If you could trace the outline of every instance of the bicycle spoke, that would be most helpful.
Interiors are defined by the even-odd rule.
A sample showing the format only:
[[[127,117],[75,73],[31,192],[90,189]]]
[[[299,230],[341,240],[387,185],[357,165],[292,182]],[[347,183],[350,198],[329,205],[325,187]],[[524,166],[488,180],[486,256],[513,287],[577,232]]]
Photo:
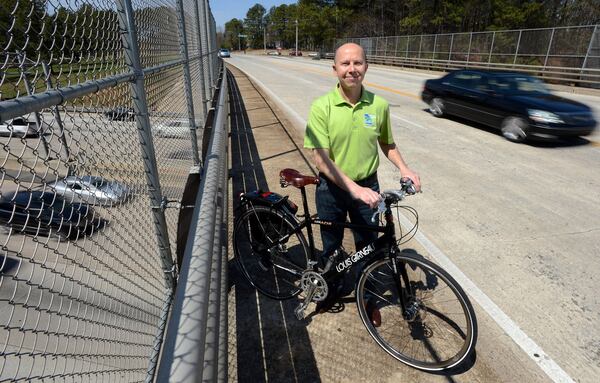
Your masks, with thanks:
[[[403,362],[425,370],[439,370],[461,361],[473,345],[473,315],[466,312],[466,297],[457,294],[456,285],[449,284],[449,279],[438,270],[429,261],[402,257],[398,265],[406,270],[411,289],[410,296],[406,290],[398,291],[391,262],[386,259],[378,261],[367,267],[365,274],[360,280],[357,294],[360,302],[364,302],[367,298],[375,301],[381,315],[381,325],[377,328],[370,324],[370,320],[365,322],[368,331],[384,350]],[[365,310],[359,306],[361,317],[365,320]],[[399,294],[403,294],[404,310],[401,306]],[[407,282],[402,278],[402,284]]]
[[[303,272],[307,267],[308,253],[305,241],[301,233],[294,233],[294,224],[287,220],[285,215],[276,209],[260,206],[255,206],[250,209],[239,220],[237,227],[243,227],[243,230],[236,229],[234,246],[238,263],[241,267],[244,275],[257,290],[266,295],[278,299],[291,298],[299,293],[299,280]],[[286,237],[285,241],[281,240]]]

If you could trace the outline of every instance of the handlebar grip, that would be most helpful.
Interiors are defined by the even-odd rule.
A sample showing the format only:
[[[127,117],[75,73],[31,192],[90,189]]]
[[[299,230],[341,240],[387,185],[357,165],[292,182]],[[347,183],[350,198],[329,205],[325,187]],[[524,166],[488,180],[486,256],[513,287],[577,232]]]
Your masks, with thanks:
[[[403,191],[410,195],[416,194],[416,188],[413,182],[410,178],[406,177],[405,177],[400,180],[401,188]]]

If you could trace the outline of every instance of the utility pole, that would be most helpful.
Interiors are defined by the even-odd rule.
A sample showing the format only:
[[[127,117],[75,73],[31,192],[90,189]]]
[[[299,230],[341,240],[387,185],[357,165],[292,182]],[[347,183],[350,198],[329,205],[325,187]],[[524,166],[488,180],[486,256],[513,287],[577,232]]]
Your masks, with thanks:
[[[296,33],[295,50],[295,55],[297,58],[298,54],[298,21],[297,19],[295,20],[296,26]]]

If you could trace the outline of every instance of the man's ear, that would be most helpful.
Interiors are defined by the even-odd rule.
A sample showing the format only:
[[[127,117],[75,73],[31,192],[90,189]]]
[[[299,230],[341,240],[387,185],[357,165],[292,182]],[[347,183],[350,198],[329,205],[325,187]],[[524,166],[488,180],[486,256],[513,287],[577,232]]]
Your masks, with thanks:
[[[335,62],[332,66],[333,71],[336,72],[336,67]]]

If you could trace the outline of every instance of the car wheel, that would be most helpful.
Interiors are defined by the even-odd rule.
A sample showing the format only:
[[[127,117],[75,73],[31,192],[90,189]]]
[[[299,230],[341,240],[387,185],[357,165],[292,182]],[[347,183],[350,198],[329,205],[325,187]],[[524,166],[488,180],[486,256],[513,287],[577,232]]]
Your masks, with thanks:
[[[527,137],[527,132],[526,134],[527,126],[527,122],[521,118],[517,117],[506,117],[502,123],[501,128],[502,135],[508,140],[512,142],[523,142]]]
[[[434,98],[429,103],[430,107],[429,109],[432,115],[436,117],[440,117],[444,116],[445,112],[445,107],[443,99],[439,98]]]

